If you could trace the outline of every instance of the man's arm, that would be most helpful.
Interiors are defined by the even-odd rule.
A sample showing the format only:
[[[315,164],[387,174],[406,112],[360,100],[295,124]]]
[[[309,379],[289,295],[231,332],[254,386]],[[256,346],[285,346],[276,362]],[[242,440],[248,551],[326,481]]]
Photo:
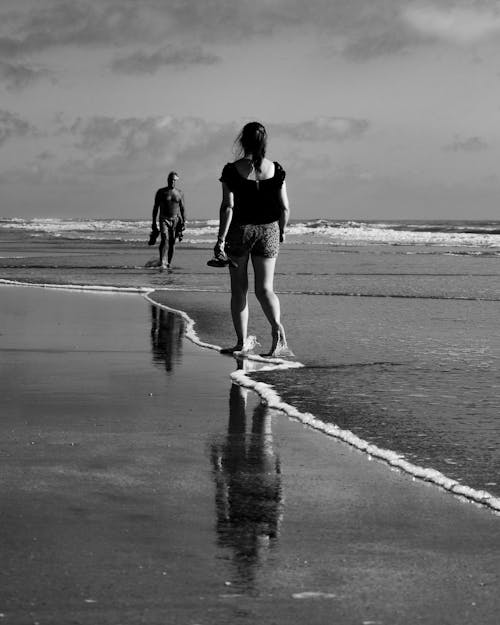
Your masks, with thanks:
[[[157,191],[155,195],[154,205],[152,213],[152,229],[159,229],[157,225],[157,219],[158,211],[160,207],[159,196],[159,192]]]
[[[184,223],[186,222],[185,204],[184,199],[184,195],[181,191],[179,202],[179,207],[181,216]]]

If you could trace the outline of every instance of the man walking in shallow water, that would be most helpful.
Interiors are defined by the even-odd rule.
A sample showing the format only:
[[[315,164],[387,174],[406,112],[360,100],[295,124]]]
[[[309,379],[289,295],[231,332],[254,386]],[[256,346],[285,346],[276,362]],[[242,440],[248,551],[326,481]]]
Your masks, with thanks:
[[[182,191],[176,188],[176,184],[179,179],[177,172],[173,171],[168,174],[167,186],[161,188],[156,192],[152,217],[152,232],[160,232],[159,261],[158,265],[162,268],[170,268],[174,253],[176,238],[182,238],[182,232],[185,226],[185,216],[184,197]]]

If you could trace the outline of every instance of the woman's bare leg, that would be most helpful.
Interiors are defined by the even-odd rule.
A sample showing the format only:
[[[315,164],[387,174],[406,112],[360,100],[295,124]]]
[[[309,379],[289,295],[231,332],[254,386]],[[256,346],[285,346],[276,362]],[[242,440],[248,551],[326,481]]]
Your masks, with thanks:
[[[265,355],[269,356],[274,356],[287,347],[285,332],[280,320],[280,303],[278,298],[274,291],[274,275],[276,258],[266,258],[258,256],[253,256],[252,261],[254,269],[255,279],[255,293],[266,317],[271,325],[272,333],[272,343],[270,351]]]
[[[240,351],[244,349],[247,338],[248,322],[248,255],[242,257],[233,259],[237,262],[238,267],[229,266],[231,285],[231,313],[237,340],[236,346],[221,351],[228,353],[235,351]]]

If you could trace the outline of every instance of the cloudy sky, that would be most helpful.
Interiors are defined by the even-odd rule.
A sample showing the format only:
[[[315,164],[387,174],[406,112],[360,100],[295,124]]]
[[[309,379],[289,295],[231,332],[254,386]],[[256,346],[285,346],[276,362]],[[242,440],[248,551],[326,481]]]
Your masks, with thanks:
[[[500,143],[500,4],[487,0],[167,0],[1,0],[0,11],[0,216],[149,217],[155,192],[171,169],[179,171],[190,217],[216,217],[220,198],[218,177],[225,162],[233,159],[233,141],[243,123],[256,119],[266,124],[270,135],[269,156],[286,167],[293,217],[369,218],[498,218]]]

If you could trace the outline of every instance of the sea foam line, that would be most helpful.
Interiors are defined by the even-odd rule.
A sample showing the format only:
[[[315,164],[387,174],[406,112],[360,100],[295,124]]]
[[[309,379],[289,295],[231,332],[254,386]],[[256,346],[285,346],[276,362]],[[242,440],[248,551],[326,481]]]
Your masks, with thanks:
[[[160,308],[177,314],[185,321],[186,327],[184,332],[186,337],[192,342],[198,346],[220,352],[223,348],[218,345],[205,342],[202,341],[195,330],[195,321],[190,317],[184,311],[170,307],[151,298],[149,295],[158,289],[150,289],[142,296],[150,303]],[[240,356],[248,360],[264,364],[269,366],[259,367],[259,370],[273,370],[282,369],[303,367],[302,363],[294,361],[289,361],[278,358],[265,358],[255,354],[235,352],[236,357]],[[162,289],[167,291],[170,289]]]
[[[243,370],[237,370],[231,374],[232,379],[239,384],[257,393],[270,408],[278,410],[290,417],[310,427],[342,441],[359,450],[421,480],[431,483],[453,494],[489,508],[500,513],[500,499],[484,490],[479,490],[466,486],[434,469],[422,467],[409,462],[400,454],[391,450],[381,448],[360,438],[349,430],[344,430],[333,424],[324,422],[316,418],[313,414],[302,412],[293,406],[283,401],[271,385],[251,379]],[[275,370],[275,367],[270,366],[259,370]]]
[[[495,302],[500,301],[498,298],[461,296],[436,296],[414,295],[384,294],[368,294],[352,292],[308,291],[280,290],[276,293],[283,295],[310,295],[343,297],[413,299],[452,300],[483,302]],[[146,294],[159,289],[148,287],[127,287],[71,284],[36,283],[5,279],[0,279],[0,284],[12,286],[27,286],[67,290],[120,293],[133,293]],[[218,293],[227,292],[219,287],[201,287],[171,286],[160,290],[176,291],[174,292]],[[210,347],[220,352],[221,347],[215,346]],[[171,309],[181,315],[182,311]],[[161,305],[153,300],[154,305],[161,306]],[[269,363],[269,358],[263,360]],[[204,347],[209,347],[209,345],[203,345],[199,344]]]
[[[326,423],[320,420],[310,413],[301,412],[295,407],[283,401],[271,385],[257,381],[248,376],[244,370],[239,369],[231,373],[231,377],[234,382],[257,393],[269,408],[277,410],[285,414],[289,417],[341,441],[416,478],[433,484],[459,497],[487,507],[496,512],[500,512],[500,499],[485,490],[479,490],[466,486],[434,469],[422,467],[409,462],[400,454],[391,450],[381,448],[360,438],[351,431],[342,429],[331,423]],[[183,311],[166,306],[155,301],[149,296],[154,290],[143,296],[152,304],[180,315],[186,322],[185,336],[197,345],[217,351],[222,351],[220,346],[204,342],[200,340],[194,328],[196,322]],[[274,371],[305,366],[301,362],[266,358],[251,354],[240,354],[244,359],[263,363],[258,367],[258,371]]]
[[[151,291],[151,289],[146,287],[120,287],[110,286],[88,285],[61,284],[43,283],[35,283],[4,279],[0,279],[0,283],[7,286],[32,287],[48,288],[52,289],[78,291],[90,292],[113,293],[126,293],[143,294]]]

